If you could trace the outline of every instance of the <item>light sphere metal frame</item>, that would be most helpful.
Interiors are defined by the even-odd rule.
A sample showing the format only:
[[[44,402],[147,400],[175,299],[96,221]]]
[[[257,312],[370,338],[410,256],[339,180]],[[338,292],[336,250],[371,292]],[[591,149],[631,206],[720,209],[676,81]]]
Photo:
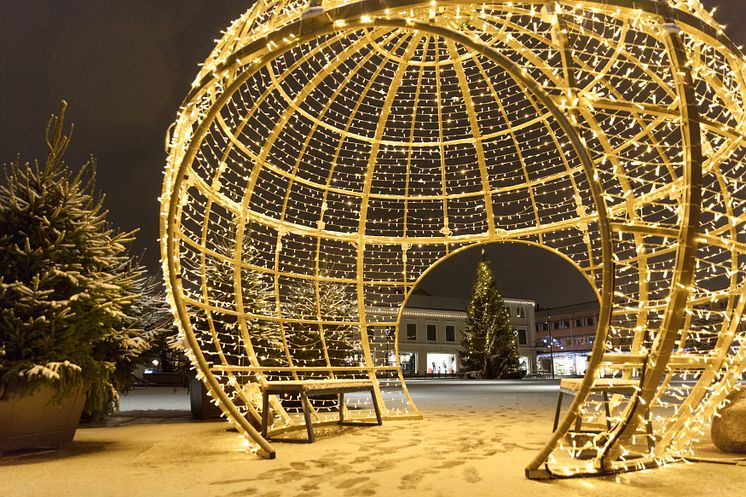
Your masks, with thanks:
[[[253,451],[274,458],[274,448],[257,429],[262,413],[261,387],[275,381],[362,379],[373,382],[384,420],[420,418],[399,366],[398,327],[405,300],[427,270],[457,252],[479,244],[502,242],[531,243],[564,256],[592,283],[600,303],[598,329],[587,371],[556,430],[525,471],[529,478],[607,474],[654,466],[686,457],[746,368],[746,336],[741,321],[744,308],[746,119],[744,58],[698,0],[372,1],[260,0],[230,26],[200,70],[172,131],[161,201],[161,249],[167,292],[192,361],[213,397]],[[371,401],[356,397],[346,407],[323,396],[310,401],[313,424],[334,423],[339,409],[360,420],[372,417]],[[297,398],[277,396],[270,401],[272,435],[304,426]],[[617,380],[634,386],[626,393],[605,388]]]

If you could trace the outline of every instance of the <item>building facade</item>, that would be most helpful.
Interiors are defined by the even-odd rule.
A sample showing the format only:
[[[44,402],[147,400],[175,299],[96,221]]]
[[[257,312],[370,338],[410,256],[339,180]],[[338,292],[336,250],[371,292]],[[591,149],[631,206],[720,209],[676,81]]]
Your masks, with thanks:
[[[461,372],[459,352],[466,321],[466,301],[459,299],[440,297],[419,293],[411,296],[401,318],[398,341],[399,355],[403,371],[406,376],[455,375]],[[535,302],[528,300],[505,298],[504,302],[510,313],[511,322],[516,333],[519,357],[522,367],[529,374],[533,374],[537,369],[535,339]],[[389,363],[396,364],[396,358],[393,351],[389,357]]]
[[[546,309],[537,310],[535,316],[535,344],[537,351],[537,373],[550,376],[577,376],[585,374],[595,338],[599,311],[598,302],[590,302]]]

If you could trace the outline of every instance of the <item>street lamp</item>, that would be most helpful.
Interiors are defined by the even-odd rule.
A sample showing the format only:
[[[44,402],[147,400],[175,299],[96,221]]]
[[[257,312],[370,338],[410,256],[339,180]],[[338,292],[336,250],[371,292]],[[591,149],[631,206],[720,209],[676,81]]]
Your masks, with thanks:
[[[550,355],[551,375],[551,379],[555,379],[554,355],[553,352],[553,339],[550,320],[551,316],[547,316],[545,323],[547,325],[547,329],[549,333],[549,347]]]

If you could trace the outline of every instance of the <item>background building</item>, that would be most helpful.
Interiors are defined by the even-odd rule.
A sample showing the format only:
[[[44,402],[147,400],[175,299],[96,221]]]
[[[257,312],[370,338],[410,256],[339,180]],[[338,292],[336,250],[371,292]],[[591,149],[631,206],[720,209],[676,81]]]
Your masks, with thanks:
[[[432,296],[419,289],[408,301],[401,320],[399,335],[399,353],[404,374],[408,376],[441,375],[454,375],[460,373],[461,369],[458,352],[461,347],[461,341],[466,321],[466,313],[467,301],[460,299]],[[511,321],[518,340],[518,355],[523,368],[530,374],[534,374],[536,370],[535,325],[535,302],[528,300],[504,298],[504,303],[509,309]],[[389,362],[395,365],[395,351],[390,351]]]
[[[552,364],[556,376],[573,376],[585,374],[588,362],[588,357],[592,349],[596,334],[596,327],[598,320],[599,307],[596,301],[546,309],[537,310],[535,317],[535,345],[538,352],[537,357],[539,374],[552,375]]]

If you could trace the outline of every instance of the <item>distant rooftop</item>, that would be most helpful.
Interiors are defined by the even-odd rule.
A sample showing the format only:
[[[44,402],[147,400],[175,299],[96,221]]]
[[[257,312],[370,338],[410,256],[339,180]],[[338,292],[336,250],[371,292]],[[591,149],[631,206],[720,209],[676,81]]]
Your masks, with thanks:
[[[550,316],[557,317],[557,318],[582,314],[597,313],[599,310],[599,303],[596,301],[590,301],[573,304],[549,308],[543,308],[536,311],[537,322]]]
[[[464,299],[430,295],[425,289],[418,289],[410,296],[406,306],[408,308],[436,310],[444,310],[465,312],[468,304],[468,299]],[[505,296],[503,299],[506,304],[514,304],[535,305],[535,301],[524,299],[506,298]]]
[[[411,308],[437,310],[441,310],[460,311],[465,312],[468,302],[464,299],[417,294],[416,293],[411,295],[407,303],[406,307]]]

